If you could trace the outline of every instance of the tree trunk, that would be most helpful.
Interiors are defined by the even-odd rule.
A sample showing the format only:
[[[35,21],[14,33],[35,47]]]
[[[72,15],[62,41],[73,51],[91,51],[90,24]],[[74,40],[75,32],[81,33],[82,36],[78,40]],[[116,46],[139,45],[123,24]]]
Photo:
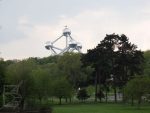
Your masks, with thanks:
[[[138,109],[140,109],[141,101],[141,95],[138,100]]]
[[[42,105],[42,99],[43,98],[39,97],[40,105]]]
[[[115,104],[117,101],[117,94],[116,87],[114,87],[114,96]]]
[[[106,87],[105,98],[105,102],[107,103],[108,98],[108,94],[107,89]]]
[[[103,73],[98,73],[98,81],[99,87],[100,99],[99,97],[100,101],[101,104],[102,100],[102,95],[101,92],[102,94],[101,88],[100,75],[101,74]]]
[[[72,100],[71,97],[69,99],[71,104]]]
[[[101,89],[101,85],[99,83],[99,100],[101,104],[102,100],[102,94],[100,93],[102,93]]]
[[[25,99],[23,97],[20,103],[19,110],[21,113],[24,109],[24,105]]]
[[[133,107],[134,103],[133,94],[131,100],[131,104]]]
[[[123,87],[122,94],[122,102],[125,103],[126,101],[125,96],[125,92]]]
[[[100,95],[100,104],[102,101],[102,97]]]
[[[66,103],[69,101],[67,100],[69,99],[65,98]]]
[[[97,80],[98,76],[96,71],[95,82],[95,102],[97,102]]]
[[[52,104],[54,102],[53,98],[52,96],[51,100]]]
[[[60,96],[59,101],[60,106],[62,102],[61,101],[62,98]]]

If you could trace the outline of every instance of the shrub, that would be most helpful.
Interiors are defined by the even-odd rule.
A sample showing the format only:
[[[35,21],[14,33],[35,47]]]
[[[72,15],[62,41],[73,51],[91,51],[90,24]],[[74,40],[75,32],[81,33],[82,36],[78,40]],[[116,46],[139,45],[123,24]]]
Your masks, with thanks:
[[[87,93],[86,89],[80,89],[77,94],[77,97],[78,99],[83,101],[89,98],[90,97]]]

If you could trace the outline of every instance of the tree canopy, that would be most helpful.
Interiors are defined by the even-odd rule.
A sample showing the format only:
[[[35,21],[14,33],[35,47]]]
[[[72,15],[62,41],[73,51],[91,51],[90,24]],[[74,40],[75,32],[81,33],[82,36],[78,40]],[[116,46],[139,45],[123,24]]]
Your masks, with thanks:
[[[91,65],[95,70],[95,84],[99,83],[99,89],[103,85],[107,86],[106,85],[109,80],[112,80],[112,86],[114,87],[115,97],[115,101],[116,99],[116,87],[122,88],[127,82],[129,80],[134,76],[137,74],[141,74],[143,71],[142,65],[144,61],[143,52],[139,50],[137,50],[137,46],[131,43],[127,37],[123,34],[119,36],[120,35],[113,34],[109,34],[111,35],[106,35],[106,37],[93,49],[88,50],[87,54],[83,55],[82,60],[85,65]],[[96,89],[96,94],[97,92],[97,87]]]

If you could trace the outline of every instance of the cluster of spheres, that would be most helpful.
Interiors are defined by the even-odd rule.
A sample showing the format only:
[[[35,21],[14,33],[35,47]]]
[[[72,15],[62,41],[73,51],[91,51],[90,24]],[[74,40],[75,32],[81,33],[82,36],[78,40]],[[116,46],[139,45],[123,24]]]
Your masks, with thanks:
[[[60,55],[66,52],[71,52],[76,51],[80,53],[81,53],[82,46],[81,43],[78,42],[74,40],[71,36],[71,31],[66,25],[65,28],[63,31],[62,35],[55,40],[51,42],[50,41],[46,42],[45,49],[46,47],[46,49],[51,51],[51,54],[55,55],[59,55],[60,53]],[[65,38],[65,42],[64,42],[66,46],[63,48],[61,48],[55,45],[56,42],[62,38]]]

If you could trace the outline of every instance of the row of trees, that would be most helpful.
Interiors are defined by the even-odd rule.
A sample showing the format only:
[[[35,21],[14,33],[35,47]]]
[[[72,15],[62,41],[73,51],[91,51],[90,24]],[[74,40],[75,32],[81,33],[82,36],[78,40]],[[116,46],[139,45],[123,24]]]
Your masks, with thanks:
[[[3,68],[5,67],[5,69],[0,69],[4,72],[0,75],[6,75],[4,76],[0,76],[2,77],[1,82],[1,95],[2,93],[2,86],[5,84],[17,84],[22,83],[21,86],[20,91],[22,99],[21,104],[21,105],[22,110],[26,102],[33,100],[34,101],[38,99],[41,104],[44,99],[44,101],[49,99],[47,98],[51,98],[55,97],[59,98],[59,103],[61,104],[62,97],[63,98],[68,99],[71,101],[72,97],[80,86],[84,86],[86,83],[88,77],[93,71],[93,70],[90,66],[84,67],[82,67],[81,56],[81,54],[71,53],[66,53],[62,56],[52,56],[45,58],[40,59],[38,58],[31,58],[20,61],[2,61],[5,65],[6,66],[2,65]]]
[[[137,50],[137,46],[129,42],[129,39],[124,35],[118,36],[120,35],[113,34],[111,35],[106,35],[106,36],[94,49],[88,50],[87,54],[84,55],[82,59],[85,65],[90,65],[95,69],[95,73],[94,77],[96,88],[96,95],[98,91],[99,92],[102,92],[102,90],[105,90],[106,94],[106,102],[107,100],[107,93],[109,89],[110,84],[111,82],[112,87],[114,90],[115,98],[115,102],[117,102],[117,96],[116,94],[118,89],[122,90],[122,89],[128,81],[137,75],[141,75],[143,71],[143,65],[144,61],[143,52],[139,50]],[[98,99],[96,98],[95,98],[96,100]]]
[[[143,51],[137,50],[137,46],[129,42],[129,39],[124,35],[119,36],[115,34],[107,35],[94,49],[88,50],[87,54],[70,53],[66,53],[61,56],[52,56],[45,58],[30,58],[20,61],[6,61],[0,60],[0,94],[2,94],[2,88],[4,84],[18,84],[22,81],[20,92],[22,97],[21,106],[22,110],[26,102],[29,104],[29,101],[34,100],[32,101],[39,100],[40,104],[45,100],[55,97],[59,98],[59,104],[64,97],[68,102],[68,98],[71,102],[71,97],[75,95],[79,87],[81,89],[77,96],[79,99],[83,100],[89,97],[86,93],[85,88],[90,85],[95,86],[95,100],[96,102],[98,97],[101,101],[105,91],[105,97],[107,102],[107,95],[111,88],[114,92],[115,102],[117,102],[117,92],[118,88],[124,95],[124,86],[137,75],[146,75],[150,78],[150,51],[145,52],[143,57]],[[128,84],[127,87],[132,87]],[[127,90],[130,88],[127,88],[126,91],[131,92]]]

